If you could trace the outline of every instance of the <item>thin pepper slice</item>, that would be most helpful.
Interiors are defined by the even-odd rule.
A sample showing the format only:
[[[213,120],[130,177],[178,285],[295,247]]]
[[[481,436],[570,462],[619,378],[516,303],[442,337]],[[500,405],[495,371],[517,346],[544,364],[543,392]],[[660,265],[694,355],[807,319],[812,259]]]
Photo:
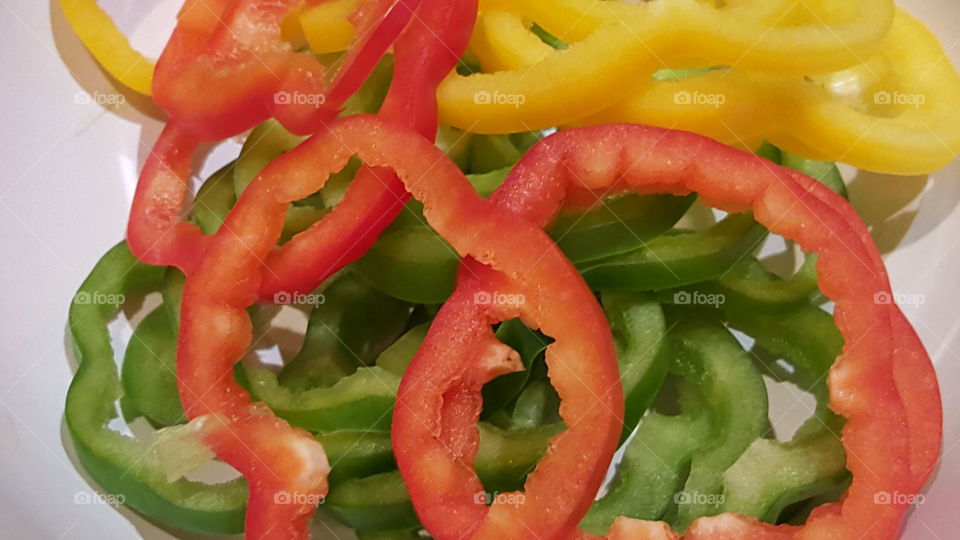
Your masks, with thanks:
[[[269,3],[247,0],[227,6],[225,0],[191,0],[182,7],[177,26],[159,62],[154,98],[173,118],[160,135],[143,168],[132,205],[127,234],[133,252],[146,262],[176,266],[189,273],[210,240],[194,227],[179,222],[179,214],[185,198],[192,157],[200,141],[221,139],[241,132],[273,115],[293,131],[310,132],[322,121],[336,115],[336,108],[357,90],[410,17],[419,0],[410,0],[388,9],[384,18],[353,49],[329,86],[321,79],[322,66],[307,54],[292,53],[279,36],[279,21],[293,6],[293,2]],[[232,91],[229,96],[204,91],[212,85]],[[233,56],[222,53],[238,47],[243,50]],[[232,84],[217,77],[239,79],[240,83]],[[278,73],[290,74],[293,80],[278,77]],[[368,12],[367,17],[375,17],[377,12]]]
[[[516,22],[522,25],[520,14],[532,20],[554,35],[571,42],[567,49],[550,51],[538,62],[504,71],[464,76],[453,74],[437,89],[442,122],[478,133],[497,133],[546,128],[570,123],[629,97],[631,90],[662,67],[692,67],[727,65],[762,71],[802,75],[848,68],[873,51],[888,30],[895,6],[888,0],[863,0],[845,5],[841,11],[831,6],[805,4],[808,16],[788,2],[728,2],[721,4],[691,0],[675,0],[634,4],[591,0],[556,0],[549,2],[495,2],[495,9],[517,13]],[[487,31],[486,36],[498,36],[501,32]]]
[[[305,299],[317,302],[311,312],[303,344],[297,355],[286,363],[279,375],[279,382],[288,388],[298,390],[330,386],[351,374],[360,366],[373,363],[381,352],[402,334],[411,312],[411,306],[377,291],[354,274],[343,274],[320,293]],[[276,304],[288,303],[298,300],[292,297],[278,297]]]
[[[843,439],[854,480],[843,501],[815,513],[804,527],[808,534],[849,536],[870,528],[881,534],[893,534],[901,524],[905,506],[875,504],[874,495],[878,490],[916,492],[928,478],[939,447],[940,404],[931,362],[895,304],[874,303],[874,294],[890,290],[882,262],[862,221],[842,198],[814,179],[689,133],[632,125],[614,125],[563,131],[534,147],[487,203],[477,198],[465,184],[443,183],[445,208],[433,208],[426,202],[440,186],[423,179],[410,187],[426,203],[428,220],[443,234],[451,222],[444,219],[451,207],[462,224],[472,212],[483,213],[488,224],[497,211],[490,203],[523,215],[528,223],[545,224],[557,211],[568,181],[589,190],[613,186],[678,194],[696,190],[705,201],[728,212],[752,209],[759,222],[820,256],[818,270],[822,292],[836,302],[835,319],[847,343],[839,360],[830,371],[831,407],[847,419]],[[441,311],[401,384],[393,432],[399,465],[422,521],[437,536],[460,535],[466,530],[484,534],[497,530],[505,534],[518,530],[520,515],[538,510],[538,518],[523,521],[545,529],[559,525],[543,512],[546,502],[535,489],[535,503],[514,511],[493,505],[491,513],[470,507],[465,498],[477,481],[469,470],[455,464],[457,456],[474,448],[467,426],[476,417],[462,409],[479,389],[473,379],[459,379],[464,386],[453,388],[441,381],[458,380],[441,357],[456,343],[464,355],[457,355],[460,377],[471,371],[481,381],[494,369],[507,369],[502,363],[492,364],[483,327],[491,320],[472,303],[468,293],[493,286],[511,292],[511,280],[530,279],[531,265],[505,279],[469,261],[461,276],[462,284]],[[775,531],[792,535],[792,529],[776,528],[731,513],[695,520],[688,534],[701,538],[719,532],[758,534]],[[494,248],[506,225],[482,235],[483,224],[471,224],[467,238],[445,236],[464,255],[483,239],[482,257],[504,267]],[[522,258],[532,238],[511,238],[510,259]],[[570,291],[577,278],[564,287],[552,287],[539,275],[537,290]],[[422,419],[440,422],[442,441]],[[469,351],[476,355],[472,368],[462,364]],[[550,451],[541,461],[535,476],[555,453]],[[583,515],[572,509],[566,516]],[[509,217],[495,216],[508,224]]]
[[[714,71],[672,82],[642,81],[628,99],[584,120],[580,123],[635,122],[694,131],[731,144],[753,146],[765,138],[792,153],[823,160],[841,160],[866,170],[903,175],[925,174],[938,170],[960,154],[960,79],[938,39],[919,21],[900,9],[878,51],[857,65],[834,73],[808,77],[763,75],[739,69]]]
[[[116,414],[115,401],[122,395],[121,382],[117,373],[107,325],[120,306],[103,303],[75,301],[70,308],[69,327],[79,365],[67,394],[65,419],[79,459],[85,470],[105,491],[123,495],[125,505],[152,519],[180,529],[209,534],[234,534],[242,532],[246,489],[242,479],[219,485],[210,485],[181,478],[171,482],[167,478],[159,458],[146,442],[122,435],[106,426]],[[98,296],[120,298],[159,289],[164,270],[137,261],[122,242],[106,253],[79,289],[78,298]]]
[[[167,426],[183,423],[186,419],[177,392],[175,368],[176,333],[165,306],[160,305],[142,320],[134,331],[126,350],[121,370],[121,379],[125,399],[129,401],[141,414],[157,424]]]
[[[149,95],[151,90],[154,66],[154,62],[133,48],[106,12],[98,5],[96,0],[60,0],[59,3],[71,27],[97,61],[110,75],[129,88],[142,94]]]
[[[665,234],[649,240],[639,249],[599,260],[584,262],[578,266],[584,278],[594,290],[659,290],[721,277],[745,257],[758,249],[767,234],[767,230],[758,225],[750,213],[730,215],[708,230],[696,233],[680,231],[675,234]]]
[[[389,173],[363,167],[358,173],[341,203],[325,218],[270,255],[266,262],[274,271],[267,274],[261,294],[266,297],[279,290],[309,290],[343,267],[359,258],[374,244],[378,235],[402,209],[408,197],[401,183]],[[435,137],[437,126],[435,87],[453,68],[466,45],[475,16],[476,3],[468,0],[458,0],[442,6],[428,1],[395,45],[394,74],[390,89],[378,114],[392,121],[409,123],[419,132],[432,141]]]
[[[636,435],[629,443],[615,479],[605,496],[593,505],[584,520],[584,527],[592,532],[603,533],[618,515],[647,519],[668,518],[680,531],[695,516],[710,512],[717,513],[722,497],[722,475],[767,427],[767,396],[760,374],[732,335],[717,322],[694,316],[689,313],[675,314],[668,335],[676,357],[669,371],[682,379],[679,385],[681,416],[666,417],[657,413],[644,418]],[[684,480],[683,471],[689,471]]]

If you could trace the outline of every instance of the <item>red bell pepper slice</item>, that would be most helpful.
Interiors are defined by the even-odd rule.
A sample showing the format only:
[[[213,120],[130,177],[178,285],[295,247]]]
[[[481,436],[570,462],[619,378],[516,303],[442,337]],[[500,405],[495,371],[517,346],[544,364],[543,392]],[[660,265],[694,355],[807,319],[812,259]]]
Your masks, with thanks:
[[[530,290],[543,285],[542,292],[531,293],[527,305],[541,308],[531,316],[544,321],[544,329],[561,337],[554,346],[550,361],[558,372],[553,376],[564,400],[564,418],[573,427],[554,441],[554,450],[540,465],[542,479],[558,478],[528,490],[527,497],[554,498],[558,484],[569,492],[596,490],[619,437],[622,395],[609,326],[590,292],[546,234],[517,215],[500,210],[500,219],[488,219],[493,206],[482,202],[456,166],[422,135],[370,116],[354,116],[333,123],[268,166],[244,192],[185,285],[178,356],[178,383],[188,417],[214,413],[225,427],[205,436],[219,456],[239,469],[251,482],[251,501],[247,519],[248,535],[266,534],[269,520],[300,520],[311,508],[303,505],[284,505],[270,498],[284,488],[308,497],[324,491],[316,467],[301,474],[315,443],[250,403],[249,397],[230,376],[230,368],[251,343],[251,324],[244,308],[256,300],[264,270],[261,261],[278,240],[287,204],[319,190],[330,173],[341,169],[354,154],[369,167],[389,167],[427,204],[427,217],[441,233],[457,238],[457,249],[487,259],[500,255],[504,266]],[[479,391],[483,379],[520,366],[517,356],[495,339],[486,319],[465,329],[484,339],[485,349],[471,351],[485,369],[461,383]],[[590,497],[558,498],[563,501],[576,499],[576,507],[558,509],[556,531],[572,527],[589,504]],[[533,274],[524,282],[527,261],[541,255],[553,271],[544,282],[533,282],[543,276]],[[556,326],[546,314],[561,312],[571,305],[578,306],[578,319],[561,318]],[[470,441],[470,423],[450,423],[461,432],[455,440]],[[479,396],[472,407],[461,408],[467,420],[479,412]],[[263,462],[283,467],[274,478]],[[453,234],[465,227],[475,232],[467,238]],[[489,309],[470,298],[465,300],[480,312]],[[464,347],[470,346],[469,333],[459,333]],[[508,306],[503,317],[513,316],[518,310]],[[477,264],[480,274],[494,273]],[[515,234],[498,234],[503,226]],[[586,389],[602,390],[599,397]],[[492,242],[500,247],[487,253]],[[579,461],[576,456],[599,457]]]
[[[581,442],[581,417],[571,414],[576,402],[564,402],[561,410],[569,429],[557,437],[538,468],[528,478],[525,504],[513,507],[497,502],[490,507],[475,504],[470,495],[483,490],[470,464],[478,441],[474,424],[480,409],[480,384],[490,376],[492,348],[486,334],[502,309],[479,308],[470,296],[495,291],[530,295],[519,313],[550,335],[571,340],[586,362],[590,351],[608,338],[605,332],[583,337],[550,331],[565,324],[591,327],[589,315],[595,302],[571,303],[552,311],[538,311],[548,294],[563,297],[585,287],[578,275],[560,282],[564,269],[548,265],[557,248],[527,239],[502,252],[503,236],[519,237],[514,222],[502,215],[503,208],[543,227],[557,213],[567,191],[698,193],[707,204],[732,212],[752,209],[756,218],[773,232],[795,240],[806,250],[820,254],[818,269],[821,291],[836,302],[835,318],[847,344],[830,374],[831,408],[848,419],[842,435],[854,481],[842,502],[821,506],[803,527],[775,526],[732,513],[699,519],[689,527],[687,538],[773,538],[801,533],[815,538],[892,537],[900,527],[907,505],[882,494],[915,494],[929,477],[940,448],[942,411],[932,365],[925,350],[896,305],[875,302],[876,295],[891,292],[887,275],[875,245],[853,208],[827,187],[806,176],[694,134],[633,125],[606,125],[564,131],[541,142],[524,157],[487,205],[478,198],[464,203],[460,192],[422,180],[410,186],[427,207],[427,220],[463,255],[483,254],[483,260],[504,274],[497,276],[467,258],[461,270],[457,290],[435,319],[424,345],[405,374],[394,415],[393,440],[398,463],[420,519],[435,537],[503,538],[570,534],[595,495],[595,476],[567,491],[565,482],[588,466],[608,463],[607,447],[597,443],[590,452],[563,456],[563,466],[545,476],[571,439]],[[621,413],[610,405],[604,388],[582,383],[579,397],[587,393],[594,409],[604,410],[603,426]],[[558,382],[570,369],[554,348],[551,381]],[[476,214],[484,214],[496,232],[471,223]],[[449,220],[447,206],[456,208],[459,223]]]
[[[277,292],[310,291],[334,273],[366,253],[386,226],[396,217],[409,197],[402,182],[390,170],[379,170],[363,167],[354,178],[343,199],[327,216],[270,254],[266,262],[270,270],[266,273],[261,290],[261,300],[270,303]],[[427,0],[394,47],[394,75],[387,95],[378,115],[390,121],[409,124],[431,142],[436,135],[437,119],[436,87],[455,67],[471,36],[477,8],[476,0]]]
[[[154,78],[153,100],[170,114],[171,119],[152,150],[139,179],[127,231],[130,248],[141,260],[152,264],[173,265],[188,273],[208,244],[194,225],[180,222],[179,216],[186,194],[191,160],[200,142],[225,138],[243,132],[273,115],[289,129],[308,134],[335,115],[343,101],[354,93],[407,24],[421,0],[379,0],[363,4],[356,25],[365,29],[329,84],[324,78],[324,67],[308,54],[292,52],[280,36],[280,22],[299,2],[292,0],[189,0],[182,6],[177,25],[157,65]],[[302,102],[290,98],[298,93],[316,98]]]
[[[375,241],[379,234],[401,210],[408,197],[401,182],[387,171],[373,171],[364,167],[354,180],[341,203],[324,219],[271,254],[267,260],[268,270],[261,294],[262,301],[271,302],[277,292],[300,292],[310,290],[341,268],[360,257]],[[395,46],[394,80],[380,114],[398,122],[411,122],[424,136],[432,139],[437,129],[435,87],[454,67],[469,40],[476,15],[476,3],[470,0],[425,3]],[[206,247],[206,240],[192,224],[180,222],[178,216],[184,200],[189,163],[195,145],[175,127],[167,126],[144,168],[131,213],[128,235],[131,250],[146,262],[176,266],[188,273]],[[335,86],[330,95],[341,101],[356,89],[360,79],[353,78]],[[364,57],[348,53],[354,62],[375,57],[369,54]],[[171,40],[178,48],[180,41]]]
[[[321,446],[300,430],[294,429],[261,406],[252,404],[249,396],[230,376],[232,365],[250,345],[251,324],[244,309],[256,299],[263,277],[272,274],[262,263],[278,240],[288,200],[276,198],[276,189],[290,178],[313,174],[308,151],[297,148],[272,164],[248,187],[218,234],[208,237],[177,218],[184,192],[182,188],[151,194],[145,209],[135,208],[158,222],[176,223],[168,233],[159,227],[156,255],[189,271],[184,291],[177,369],[179,389],[186,413],[191,418],[209,414],[217,422],[200,434],[220,458],[234,466],[249,479],[250,492],[246,518],[246,533],[253,538],[298,538],[306,535],[306,523],[326,489],[327,462]],[[459,0],[453,9],[436,2],[397,44],[397,68],[409,68],[396,77],[382,114],[401,120],[411,119],[420,132],[432,137],[436,127],[435,87],[453,67],[470,34],[462,25],[475,19],[475,4],[469,0]],[[402,183],[392,175],[387,177],[393,188],[371,170],[355,179],[359,195],[347,196],[338,208],[341,215],[353,215],[352,227],[363,226],[363,219],[386,220],[374,233],[360,227],[360,237],[369,235],[372,243],[380,229],[391,221],[364,204],[372,198],[401,208],[407,196]],[[168,162],[178,170],[144,169],[155,178],[182,175],[189,167],[190,156],[177,152],[173,143],[174,150],[160,149],[174,158]],[[341,266],[349,263],[333,250],[318,250],[340,257]],[[309,240],[315,244],[327,241],[322,235]],[[349,243],[358,240],[338,231]],[[356,222],[358,209],[364,213],[358,226]],[[183,134],[175,131],[169,137],[174,140]],[[336,221],[325,230],[337,230]],[[148,167],[160,167],[156,162],[148,162]],[[202,244],[203,250],[187,249]],[[167,185],[177,187],[173,179]]]

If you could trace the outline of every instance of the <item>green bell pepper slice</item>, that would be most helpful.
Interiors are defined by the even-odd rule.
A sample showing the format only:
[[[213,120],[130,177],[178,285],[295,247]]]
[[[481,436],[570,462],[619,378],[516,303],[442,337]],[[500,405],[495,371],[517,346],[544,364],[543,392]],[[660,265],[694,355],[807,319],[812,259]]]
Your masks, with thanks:
[[[412,309],[410,305],[380,292],[352,273],[340,273],[323,292],[322,301],[312,309],[302,347],[296,356],[287,363],[278,375],[280,383],[291,390],[302,391],[317,387],[331,386],[352,373],[360,366],[373,363],[381,352],[401,335],[407,325]]]
[[[121,380],[125,400],[129,401],[137,411],[156,425],[169,426],[187,422],[177,389],[176,368],[176,334],[166,308],[162,304],[145,317],[135,329],[127,346],[121,368]]]
[[[676,415],[659,412],[650,413],[641,421],[634,436],[627,443],[621,463],[606,495],[593,504],[580,526],[589,532],[602,533],[619,514],[642,519],[666,519],[681,529],[696,516],[715,514],[719,509],[714,503],[722,499],[722,474],[767,427],[767,406],[766,391],[760,374],[738,342],[720,323],[697,315],[690,309],[677,314],[670,312],[668,338],[675,357],[670,371],[676,384],[681,412]],[[684,482],[683,475],[687,469],[689,473]]]
[[[639,249],[623,254],[581,264],[578,268],[586,281],[594,290],[606,291],[611,290],[629,291],[660,290],[718,278],[758,248],[767,234],[766,229],[755,222],[750,212],[729,215],[708,230],[700,232],[677,231],[659,236],[648,241]]]
[[[351,268],[380,290],[399,299],[413,303],[426,304],[442,303],[453,291],[460,258],[452,247],[427,225],[422,213],[423,207],[419,201],[411,200],[366,254],[353,264]],[[501,184],[510,169],[503,168],[481,174],[466,175],[468,179],[481,196],[487,196]]]
[[[365,532],[418,528],[419,523],[401,476],[397,470],[361,478],[354,479],[332,486],[321,508],[341,522],[358,531]]]
[[[396,469],[389,432],[338,431],[330,433],[319,433],[314,435],[315,439],[323,444],[331,469],[328,479],[330,485],[337,485],[347,480],[389,471]]]
[[[560,248],[574,264],[578,264],[630,252],[642,247],[646,241],[666,232],[680,220],[695,200],[695,196],[646,195],[627,194],[607,199],[600,207],[585,213],[562,212],[551,225],[549,232]]]
[[[107,325],[120,307],[99,302],[74,302],[70,307],[69,328],[79,364],[66,397],[65,420],[79,460],[86,471],[106,492],[124,495],[124,504],[147,517],[172,527],[205,534],[235,534],[242,531],[247,491],[245,481],[240,479],[217,485],[210,485],[181,478],[172,482],[167,480],[156,454],[146,442],[127,437],[106,426],[117,415],[116,402],[122,394],[121,380],[117,371]],[[162,283],[163,269],[140,263],[130,252],[125,243],[121,243],[106,253],[80,287],[77,298],[120,298],[159,289]]]

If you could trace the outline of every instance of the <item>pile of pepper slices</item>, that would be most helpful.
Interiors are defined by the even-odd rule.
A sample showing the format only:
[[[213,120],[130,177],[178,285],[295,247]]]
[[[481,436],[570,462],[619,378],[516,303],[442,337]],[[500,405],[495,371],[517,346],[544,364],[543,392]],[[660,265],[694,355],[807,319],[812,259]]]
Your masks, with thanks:
[[[121,306],[74,301],[69,323],[80,364],[67,397],[66,420],[80,461],[99,486],[158,524],[192,532],[303,539],[317,506],[365,539],[414,538],[424,529],[436,538],[729,538],[890,538],[936,465],[942,434],[938,385],[927,353],[895,303],[880,254],[846,195],[835,161],[889,174],[934,172],[960,153],[960,79],[930,31],[886,0],[734,1],[657,0],[639,4],[592,0],[401,0],[186,0],[168,44],[155,66],[134,50],[93,0],[60,0],[68,20],[102,66],[122,83],[151,97],[170,117],[142,170],[124,242],[106,253],[79,290],[87,298],[129,298],[160,291],[163,302],[137,324],[118,374],[107,326]],[[246,360],[272,304],[314,303],[301,351],[277,371]],[[777,441],[770,427],[764,376],[794,384],[816,397],[816,411],[788,442]],[[200,145],[250,132],[239,157],[205,181],[188,205],[191,164]],[[770,272],[755,254],[771,232],[793,240],[807,255],[788,278]],[[117,406],[126,420],[144,417],[157,429],[151,441],[123,435],[109,427]],[[243,475],[218,485],[187,478],[215,456]],[[681,228],[696,199],[726,213],[704,229]],[[603,482],[618,447],[623,453],[610,483]]]

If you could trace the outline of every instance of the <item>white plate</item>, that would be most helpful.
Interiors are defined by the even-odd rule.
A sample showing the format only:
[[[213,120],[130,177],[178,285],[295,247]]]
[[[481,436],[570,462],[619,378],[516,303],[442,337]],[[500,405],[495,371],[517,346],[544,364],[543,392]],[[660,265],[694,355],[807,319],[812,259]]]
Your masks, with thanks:
[[[100,504],[76,504],[74,495],[91,491],[67,454],[62,418],[64,396],[71,377],[64,336],[67,307],[76,289],[102,253],[121,238],[138,171],[161,125],[158,113],[147,114],[148,107],[133,107],[136,97],[125,93],[128,103],[108,112],[88,98],[92,95],[110,101],[117,92],[66,26],[56,2],[0,0],[3,24],[0,36],[0,107],[3,123],[0,129],[0,227],[2,271],[0,401],[0,536],[11,538],[171,538],[168,534],[127,511]],[[956,314],[960,299],[960,209],[960,164],[956,163],[927,179],[890,179],[861,174],[851,187],[851,199],[874,227],[882,245],[897,248],[886,256],[895,290],[926,301],[904,308],[937,364],[945,408],[944,453],[937,477],[907,524],[905,538],[955,538],[960,521],[955,502],[960,498],[960,414],[960,397],[955,389],[960,381],[960,338]],[[109,0],[101,3],[118,18],[124,31],[133,34],[135,45],[156,54],[171,28],[178,0],[158,2]],[[902,4],[934,29],[959,65],[960,5],[952,0],[910,0]],[[228,148],[209,159],[211,165],[226,158]]]

